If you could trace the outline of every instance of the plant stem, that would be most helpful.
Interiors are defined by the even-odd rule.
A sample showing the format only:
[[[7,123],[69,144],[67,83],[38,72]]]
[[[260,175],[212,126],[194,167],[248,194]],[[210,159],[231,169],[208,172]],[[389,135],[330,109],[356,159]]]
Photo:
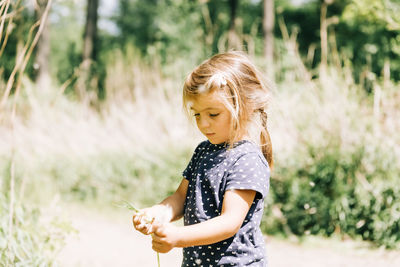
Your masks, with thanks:
[[[138,209],[129,202],[128,201],[124,201],[123,204],[119,205],[120,206],[125,207],[129,209],[135,211],[133,212],[138,213],[141,211]],[[157,253],[157,261],[158,267],[160,267],[160,259],[158,251]]]

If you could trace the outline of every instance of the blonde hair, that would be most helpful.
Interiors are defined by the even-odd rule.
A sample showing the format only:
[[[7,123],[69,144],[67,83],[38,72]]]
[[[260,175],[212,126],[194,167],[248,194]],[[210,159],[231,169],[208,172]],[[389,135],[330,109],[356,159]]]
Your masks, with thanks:
[[[272,146],[267,126],[267,114],[266,110],[268,105],[269,87],[268,83],[264,80],[262,75],[243,52],[232,51],[215,55],[202,63],[191,72],[187,77],[184,83],[183,90],[183,103],[188,112],[190,100],[195,99],[197,95],[213,92],[219,92],[223,97],[225,106],[231,112],[232,122],[231,137],[229,141],[230,147],[245,133],[250,135],[251,139],[260,145],[263,154],[271,168],[273,165]]]

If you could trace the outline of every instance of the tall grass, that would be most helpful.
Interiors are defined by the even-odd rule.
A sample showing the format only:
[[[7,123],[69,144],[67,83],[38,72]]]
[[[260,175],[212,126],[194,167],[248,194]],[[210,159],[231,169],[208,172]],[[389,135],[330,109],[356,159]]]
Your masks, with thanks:
[[[115,51],[108,67],[107,84],[107,100],[96,109],[66,97],[57,97],[56,92],[45,99],[35,96],[35,85],[28,81],[24,81],[24,92],[19,100],[20,112],[14,124],[15,158],[19,165],[15,172],[16,186],[26,193],[24,199],[32,199],[41,203],[57,195],[66,201],[94,201],[106,204],[125,199],[144,205],[157,202],[175,189],[181,178],[181,172],[189,160],[191,152],[201,137],[184,115],[181,105],[180,93],[181,81],[170,80],[162,75],[160,70],[146,64],[130,52]],[[269,125],[274,147],[276,166],[272,176],[272,185],[264,228],[269,232],[283,231],[289,234],[326,234],[339,233],[355,237],[360,236],[391,247],[399,242],[396,234],[384,235],[396,229],[397,222],[386,218],[397,218],[398,188],[394,183],[399,174],[399,137],[395,133],[400,129],[398,104],[399,93],[395,84],[386,85],[376,80],[375,87],[381,92],[370,95],[350,79],[346,70],[331,68],[324,79],[306,80],[296,73],[278,84],[272,94]],[[0,154],[5,160],[12,149],[9,127],[5,122],[1,127]],[[6,172],[10,161],[4,160],[2,170]],[[386,208],[382,206],[388,201],[393,201]]]
[[[347,69],[330,68],[325,76],[311,81],[296,79],[279,84],[273,99],[271,128],[273,144],[275,144],[276,168],[272,176],[272,188],[264,229],[270,233],[280,232],[299,235],[320,234],[327,235],[338,234],[372,241],[376,244],[394,248],[399,246],[400,234],[398,234],[400,213],[400,189],[397,180],[400,175],[400,138],[395,132],[400,128],[400,121],[395,119],[400,113],[398,106],[400,95],[398,85],[376,80],[373,82],[374,90],[372,94],[368,94],[361,86],[354,83]]]
[[[38,243],[43,242],[43,236],[35,236],[39,222],[33,214],[39,214],[33,206],[20,203],[42,204],[59,197],[64,201],[94,201],[105,205],[124,199],[143,205],[151,204],[160,200],[176,188],[194,147],[202,138],[184,115],[181,103],[181,91],[182,81],[164,76],[159,65],[145,63],[130,47],[124,51],[114,50],[107,57],[106,100],[95,108],[65,96],[60,97],[58,88],[43,97],[37,86],[20,74],[20,93],[11,95],[3,107],[0,128],[0,172],[5,179],[1,180],[1,219],[10,218],[12,206],[26,215],[12,215],[15,231],[9,244],[17,244],[18,232],[31,234]],[[312,80],[296,54],[285,52],[286,57],[280,59],[283,66],[280,80],[272,94],[269,125],[277,164],[272,175],[272,185],[265,218],[265,229],[269,232],[283,232],[300,235],[341,233],[355,237],[359,236],[391,247],[398,243],[397,224],[399,211],[399,188],[395,183],[400,174],[400,138],[398,134],[400,128],[399,113],[400,93],[397,85],[377,80],[373,82],[375,90],[371,96],[354,82],[346,69],[329,68],[325,77]],[[30,218],[31,229],[24,229],[19,218]],[[56,234],[50,240],[57,242],[63,238]],[[16,201],[10,205],[11,187]],[[16,116],[11,117],[13,107],[17,108]],[[3,233],[9,233],[9,228],[2,227]],[[293,48],[293,43],[285,47]]]
[[[157,194],[160,198],[176,186],[185,163],[190,156],[190,151],[200,139],[199,135],[188,121],[184,114],[179,93],[181,83],[161,78],[161,74],[130,55],[126,56],[117,51],[111,56],[115,60],[110,62],[106,83],[109,89],[107,93],[107,101],[100,104],[100,108],[95,108],[66,97],[59,97],[56,90],[45,97],[34,93],[38,89],[28,80],[24,80],[24,90],[19,101],[20,109],[18,120],[14,122],[15,135],[10,134],[7,121],[1,125],[0,155],[5,157],[14,148],[17,162],[24,163],[16,171],[17,185],[34,189],[25,195],[41,202],[54,195],[59,193],[68,198],[85,199],[101,199],[110,203],[119,198],[125,198],[150,202]],[[153,177],[160,177],[155,182]]]
[[[18,126],[21,118],[19,113],[21,106],[20,96],[26,66],[38,41],[52,1],[50,0],[42,17],[30,28],[27,40],[23,45],[17,56],[16,63],[7,81],[1,81],[0,120],[0,127],[2,138],[0,168],[1,177],[0,186],[0,265],[5,266],[50,266],[55,263],[57,253],[62,246],[63,240],[70,229],[62,219],[47,215],[43,210],[23,202],[22,197],[25,191],[25,178],[21,183],[17,183],[17,172],[24,168],[23,162],[18,159],[19,146],[18,141]],[[7,44],[8,38],[14,27],[13,19],[21,11],[20,7],[21,1],[10,1],[6,0],[0,2],[0,57]],[[9,98],[12,91],[14,96]]]

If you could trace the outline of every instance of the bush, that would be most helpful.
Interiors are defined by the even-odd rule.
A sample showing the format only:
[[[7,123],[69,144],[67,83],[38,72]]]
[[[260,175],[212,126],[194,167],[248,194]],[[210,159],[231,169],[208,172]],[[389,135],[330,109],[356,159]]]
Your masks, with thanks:
[[[22,171],[25,176],[36,177],[26,182],[27,186],[31,189],[27,198],[41,203],[59,193],[64,201],[93,202],[103,205],[111,205],[122,200],[128,200],[141,205],[153,204],[175,191],[182,177],[181,173],[189,160],[191,151],[183,149],[179,150],[171,148],[163,152],[152,151],[152,153],[138,151],[131,153],[121,152],[99,151],[95,154],[78,157],[67,155],[54,155],[49,159],[42,159],[45,164],[40,162],[32,163],[32,167],[28,167]]]
[[[400,170],[395,164],[394,154],[390,148],[381,148],[369,151],[361,144],[345,150],[334,144],[322,147],[308,147],[308,154],[299,159],[296,163],[276,170],[271,181],[271,192],[264,225],[264,230],[269,233],[285,232],[301,236],[308,234],[330,236],[336,234],[347,235],[354,238],[358,237],[389,248],[399,247],[400,235],[400,187],[395,178],[400,176]],[[280,212],[273,212],[278,208]]]
[[[17,202],[13,207],[11,226],[10,223],[10,207],[9,202],[4,194],[0,194],[0,266],[56,266],[56,255],[63,246],[66,235],[72,231],[72,228],[66,223],[55,217],[47,218],[41,212],[39,208],[30,208]]]

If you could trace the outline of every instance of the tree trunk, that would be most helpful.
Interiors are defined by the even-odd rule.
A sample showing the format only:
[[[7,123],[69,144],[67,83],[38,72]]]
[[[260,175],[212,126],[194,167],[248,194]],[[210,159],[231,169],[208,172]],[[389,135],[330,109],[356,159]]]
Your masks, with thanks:
[[[82,56],[81,73],[78,83],[78,93],[80,98],[84,99],[88,96],[87,92],[90,86],[91,82],[90,83],[91,77],[90,72],[92,63],[96,61],[97,57],[95,46],[97,39],[97,28],[98,12],[99,0],[88,0],[87,2],[86,25],[85,23],[84,39]],[[90,101],[92,99],[86,99]]]
[[[35,61],[34,68],[37,69],[36,81],[38,88],[42,91],[48,91],[50,86],[51,81],[49,67],[50,47],[49,24],[49,20],[48,18],[43,22],[44,24],[43,29],[40,37],[37,44]],[[40,20],[44,14],[48,1],[49,0],[37,0],[36,12],[36,20]]]
[[[97,40],[97,26],[98,12],[98,8],[99,0],[88,0],[87,3],[87,12],[85,28],[84,35],[83,60],[83,61],[88,60],[92,60],[92,61],[96,60],[96,57],[95,44]]]
[[[324,79],[326,75],[327,61],[328,45],[327,28],[328,27],[327,22],[327,3],[323,0],[321,4],[320,19],[320,29],[321,49],[321,57],[320,72],[320,76],[323,80]]]
[[[384,61],[384,65],[382,73],[383,77],[383,85],[384,89],[388,89],[389,88],[390,80],[390,59],[386,57]]]
[[[239,37],[236,31],[236,24],[237,12],[239,1],[240,0],[229,0],[230,14],[230,21],[228,35],[228,48],[239,49],[241,48],[241,42]]]
[[[266,72],[270,79],[274,80],[274,59],[273,61],[274,55],[274,31],[273,33],[275,21],[274,10],[274,0],[264,0],[264,15],[263,19],[264,41],[264,57],[266,61]]]

